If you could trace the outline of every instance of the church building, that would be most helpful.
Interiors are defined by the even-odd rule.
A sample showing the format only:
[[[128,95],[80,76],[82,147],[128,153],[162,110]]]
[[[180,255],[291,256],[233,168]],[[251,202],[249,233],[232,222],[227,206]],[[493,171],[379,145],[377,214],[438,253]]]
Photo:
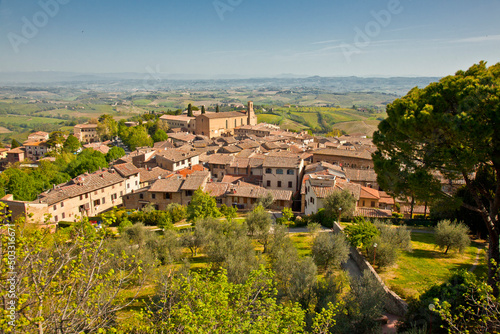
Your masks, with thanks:
[[[225,136],[234,136],[235,128],[246,125],[257,125],[257,118],[254,112],[253,106],[253,102],[248,102],[248,104],[246,112],[234,111],[236,112],[222,112],[218,113],[212,112],[199,115],[196,118],[196,127],[195,134],[206,136],[210,138]]]

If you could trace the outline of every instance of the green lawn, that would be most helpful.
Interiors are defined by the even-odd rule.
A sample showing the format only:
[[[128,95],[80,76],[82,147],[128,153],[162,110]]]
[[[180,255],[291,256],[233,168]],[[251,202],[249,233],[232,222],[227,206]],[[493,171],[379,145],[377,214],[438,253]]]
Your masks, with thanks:
[[[302,257],[311,255],[311,251],[313,240],[313,236],[309,233],[291,233],[290,236],[291,239],[298,251],[300,257],[301,256]]]
[[[403,298],[407,299],[412,298],[417,298],[433,285],[442,283],[451,275],[453,271],[461,269],[469,269],[473,264],[475,260],[478,248],[481,248],[478,268],[476,268],[476,273],[483,273],[485,269],[485,252],[482,244],[473,242],[463,255],[453,252],[446,254],[435,247],[434,238],[434,234],[412,233],[412,238],[413,252],[402,252],[396,265],[390,268],[378,270],[380,275],[389,287]]]

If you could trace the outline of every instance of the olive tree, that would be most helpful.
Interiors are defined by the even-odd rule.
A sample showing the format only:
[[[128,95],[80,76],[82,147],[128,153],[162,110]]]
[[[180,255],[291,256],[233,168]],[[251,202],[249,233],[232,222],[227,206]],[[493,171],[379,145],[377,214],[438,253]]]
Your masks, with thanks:
[[[437,224],[435,237],[437,246],[441,249],[445,250],[446,255],[450,249],[455,249],[462,254],[470,244],[469,231],[468,227],[462,223],[452,222],[448,220],[443,220]]]

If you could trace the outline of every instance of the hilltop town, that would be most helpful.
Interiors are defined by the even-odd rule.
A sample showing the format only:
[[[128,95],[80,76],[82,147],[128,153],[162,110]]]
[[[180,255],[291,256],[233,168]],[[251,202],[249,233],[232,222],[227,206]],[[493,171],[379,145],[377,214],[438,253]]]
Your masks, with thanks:
[[[113,162],[109,168],[79,175],[66,183],[55,185],[50,189],[41,193],[35,201],[18,201],[8,194],[1,199],[12,212],[12,220],[20,216],[30,217],[32,221],[46,221],[56,223],[63,221],[77,221],[83,216],[94,217],[116,206],[139,210],[150,204],[158,210],[163,210],[171,203],[188,205],[195,190],[201,189],[217,199],[217,205],[233,206],[241,210],[250,210],[259,198],[271,194],[274,200],[271,209],[292,208],[296,213],[313,214],[323,207],[322,200],[332,192],[348,189],[356,198],[356,215],[377,218],[390,218],[396,208],[394,199],[378,187],[371,155],[376,149],[371,140],[362,134],[354,134],[337,137],[314,136],[306,132],[292,132],[281,129],[275,125],[257,122],[252,102],[248,102],[247,110],[230,112],[206,112],[196,111],[191,115],[164,115],[159,118],[168,128],[168,140],[154,143],[154,147],[140,147]],[[51,150],[48,144],[49,134],[41,131],[30,134],[28,140],[20,147],[4,151],[7,163],[12,164],[28,160],[35,164]],[[74,126],[74,135],[85,147],[108,153],[110,141],[101,143],[97,129],[98,124],[79,124]],[[410,215],[409,206],[403,201],[403,214]],[[421,206],[413,208],[413,213],[424,213]]]

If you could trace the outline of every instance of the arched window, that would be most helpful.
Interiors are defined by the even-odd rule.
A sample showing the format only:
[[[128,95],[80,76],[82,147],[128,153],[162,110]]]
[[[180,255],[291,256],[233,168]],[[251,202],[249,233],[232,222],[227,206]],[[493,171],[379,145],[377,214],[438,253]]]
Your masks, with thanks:
[[[234,123],[234,127],[238,126],[237,125],[237,121],[235,118]]]

